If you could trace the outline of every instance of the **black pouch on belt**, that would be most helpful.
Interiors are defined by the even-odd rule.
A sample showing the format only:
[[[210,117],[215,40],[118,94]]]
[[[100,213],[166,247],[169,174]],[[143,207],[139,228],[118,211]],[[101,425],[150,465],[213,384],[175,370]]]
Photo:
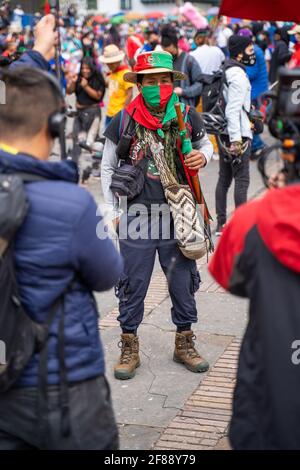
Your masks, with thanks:
[[[146,157],[135,166],[126,163],[120,166],[115,172],[112,177],[112,180],[110,188],[113,193],[116,197],[127,197],[128,201],[130,201],[137,197],[141,192],[144,186],[145,180],[145,173],[148,165],[148,161]]]

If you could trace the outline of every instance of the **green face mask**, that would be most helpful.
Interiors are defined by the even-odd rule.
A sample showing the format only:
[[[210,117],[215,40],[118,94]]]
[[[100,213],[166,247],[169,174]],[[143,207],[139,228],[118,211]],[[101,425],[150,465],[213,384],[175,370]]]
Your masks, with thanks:
[[[146,103],[150,106],[154,108],[165,108],[172,95],[173,91],[173,84],[161,84],[163,85],[143,86],[141,90],[142,95]]]

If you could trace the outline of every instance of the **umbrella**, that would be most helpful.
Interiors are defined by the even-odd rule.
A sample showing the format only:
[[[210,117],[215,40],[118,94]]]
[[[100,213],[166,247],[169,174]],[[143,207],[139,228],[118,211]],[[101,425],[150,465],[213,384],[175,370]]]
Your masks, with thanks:
[[[109,21],[109,19],[104,17],[100,15],[96,16],[91,20],[95,23],[103,24]]]
[[[122,11],[120,11],[118,12],[111,15],[110,14],[110,18],[122,16],[125,16],[125,13]]]
[[[130,12],[124,16],[127,21],[138,21],[144,18],[144,15],[138,12]]]
[[[155,12],[150,12],[145,15],[145,18],[148,19],[158,19],[166,16],[165,15],[165,14],[161,12],[157,11],[153,11]]]
[[[109,19],[111,20],[109,20],[112,25],[118,25],[124,22],[125,20],[124,21],[124,16],[115,16],[111,18]]]

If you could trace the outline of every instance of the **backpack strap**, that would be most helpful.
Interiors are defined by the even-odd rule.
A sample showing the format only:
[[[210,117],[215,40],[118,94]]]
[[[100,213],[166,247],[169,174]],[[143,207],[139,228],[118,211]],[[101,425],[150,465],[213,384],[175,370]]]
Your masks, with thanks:
[[[121,112],[121,115],[119,127],[119,139],[121,138],[124,133],[124,132],[128,125],[130,118],[129,114],[127,113],[125,109],[124,108]]]
[[[122,135],[124,131],[124,115],[125,111],[126,110],[122,109],[120,119],[119,128],[118,132],[119,138],[119,140]]]
[[[61,434],[65,437],[69,435],[71,431],[70,419],[69,400],[69,393],[68,384],[66,363],[65,358],[65,337],[64,333],[65,319],[65,298],[61,298],[61,314],[59,323],[58,338],[58,355],[60,366],[60,394],[61,416]]]
[[[16,173],[12,173],[16,176],[20,177],[24,183],[38,182],[41,181],[48,181],[48,179],[44,177],[34,174],[22,172],[18,172]]]
[[[39,346],[41,348],[40,352],[38,374],[38,386],[37,409],[38,424],[39,428],[39,433],[41,440],[41,445],[44,446],[47,435],[48,404],[47,398],[48,376],[48,344],[49,334],[50,328],[58,312],[59,307],[61,303],[61,298],[59,298],[53,305],[50,310],[45,323],[47,327],[46,334],[43,339]]]
[[[227,87],[228,85],[226,74],[226,71],[230,69],[230,68],[237,67],[241,68],[246,74],[244,65],[242,64],[240,64],[237,62],[233,64],[232,63],[226,64],[226,62],[223,66],[223,82]]]
[[[221,110],[221,113],[225,114],[226,102],[225,103],[224,92],[224,86],[228,86],[228,84],[226,74],[226,70],[228,70],[234,66],[235,65],[232,65],[226,66],[226,62],[222,68],[222,79],[218,97],[215,105],[211,111],[210,112],[212,113],[217,109],[219,113]]]
[[[65,360],[65,342],[64,338],[65,314],[65,296],[71,287],[72,283],[55,302],[51,308],[47,317],[45,324],[47,327],[46,333],[40,345],[40,353],[38,373],[38,408],[37,412],[38,414],[39,432],[41,439],[42,446],[44,446],[47,435],[48,405],[47,395],[48,387],[48,347],[50,328],[56,316],[60,313],[58,332],[58,355],[60,370],[60,393],[61,415],[61,435],[65,437],[69,435],[71,431],[69,404],[69,395],[67,375],[67,370]]]

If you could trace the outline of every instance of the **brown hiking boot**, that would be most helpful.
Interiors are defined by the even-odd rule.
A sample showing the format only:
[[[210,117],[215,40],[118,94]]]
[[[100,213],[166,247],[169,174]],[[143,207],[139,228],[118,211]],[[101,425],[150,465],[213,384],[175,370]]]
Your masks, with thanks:
[[[114,375],[116,379],[123,380],[130,379],[134,377],[136,368],[140,366],[139,349],[139,344],[138,337],[133,334],[121,334],[121,341],[119,342],[119,346],[121,349],[121,355],[118,363],[114,369]]]
[[[175,362],[184,364],[187,369],[193,372],[206,372],[209,368],[209,363],[203,358],[199,354],[195,347],[194,339],[196,338],[193,331],[184,331],[186,332],[176,333],[175,343],[175,347],[173,359]]]

